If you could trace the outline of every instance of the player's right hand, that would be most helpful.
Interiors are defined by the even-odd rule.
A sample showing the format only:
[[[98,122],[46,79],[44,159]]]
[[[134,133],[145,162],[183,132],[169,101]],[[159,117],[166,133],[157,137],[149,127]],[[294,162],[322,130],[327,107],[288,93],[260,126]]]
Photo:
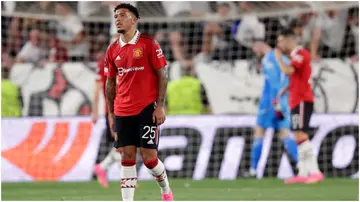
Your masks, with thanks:
[[[164,123],[166,118],[165,111],[163,107],[161,106],[156,106],[154,111],[153,114],[153,122],[157,124],[158,125],[160,125]]]
[[[98,113],[94,112],[92,114],[92,121],[94,125],[97,121],[98,119]]]

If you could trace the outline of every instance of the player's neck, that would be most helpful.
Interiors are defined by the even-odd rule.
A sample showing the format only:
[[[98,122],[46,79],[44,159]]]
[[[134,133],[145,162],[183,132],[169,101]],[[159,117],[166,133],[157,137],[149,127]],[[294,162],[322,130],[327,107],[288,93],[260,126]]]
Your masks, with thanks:
[[[127,43],[132,40],[134,36],[135,36],[137,31],[136,29],[131,29],[133,30],[130,30],[124,34],[121,34],[121,38],[123,42],[124,41],[126,43]]]

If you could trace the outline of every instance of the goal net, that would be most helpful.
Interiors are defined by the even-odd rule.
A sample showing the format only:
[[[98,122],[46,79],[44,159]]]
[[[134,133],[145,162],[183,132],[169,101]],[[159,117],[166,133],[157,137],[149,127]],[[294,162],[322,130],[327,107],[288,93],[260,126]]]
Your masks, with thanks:
[[[298,35],[299,42],[311,51],[313,62],[313,89],[315,96],[315,111],[319,113],[312,121],[312,137],[317,149],[320,166],[327,176],[350,176],[358,172],[358,128],[357,124],[358,96],[358,3],[343,2],[130,2],[138,7],[141,18],[137,25],[140,31],[151,35],[159,42],[168,61],[169,79],[174,80],[180,77],[183,68],[193,68],[204,85],[215,114],[248,114],[232,116],[221,115],[212,117],[169,117],[161,131],[163,135],[160,141],[159,155],[168,168],[169,176],[199,179],[210,177],[225,179],[235,179],[248,169],[249,165],[252,129],[254,125],[258,99],[262,89],[262,78],[257,59],[259,42],[263,42],[274,48],[278,31],[284,28],[292,28]],[[71,177],[87,169],[86,175],[92,175],[92,165],[104,159],[111,147],[111,139],[103,135],[104,98],[100,92],[99,109],[100,121],[95,125],[89,124],[90,119],[82,118],[91,116],[97,70],[97,62],[102,60],[103,54],[116,31],[112,11],[115,4],[108,2],[2,2],[2,72],[9,75],[10,81],[21,88],[22,106],[22,119],[5,119],[9,131],[2,130],[3,158],[7,172],[20,171],[15,180],[47,179],[54,180],[85,180]],[[269,130],[257,177],[269,176],[288,177],[296,171],[294,163],[289,160],[278,137]],[[45,170],[31,163],[34,159],[42,157],[51,162]],[[110,179],[119,179],[118,165],[114,165],[109,172]],[[150,177],[139,160],[139,175],[142,180]],[[26,156],[24,162],[15,161],[18,154],[32,152],[35,156]],[[79,163],[91,159],[95,160],[86,168]],[[11,127],[18,127],[18,135],[12,137]],[[61,131],[69,133],[64,139],[57,136]],[[58,145],[56,149],[47,149],[47,143]],[[28,170],[36,171],[36,179]],[[67,155],[69,151],[74,152],[78,155]],[[327,126],[325,120],[334,125]],[[343,116],[332,113],[349,114]],[[89,148],[96,150],[93,154]]]

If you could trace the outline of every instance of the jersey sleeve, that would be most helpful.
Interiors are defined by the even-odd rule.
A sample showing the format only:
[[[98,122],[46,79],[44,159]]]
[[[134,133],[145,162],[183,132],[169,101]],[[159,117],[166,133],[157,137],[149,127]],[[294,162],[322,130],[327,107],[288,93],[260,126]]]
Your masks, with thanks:
[[[291,62],[291,66],[295,68],[296,69],[301,69],[305,66],[310,62],[310,56],[307,52],[303,51],[299,51],[296,55],[292,57]]]
[[[97,65],[98,69],[97,67],[97,73],[96,80],[97,82],[101,82],[102,81],[102,77],[104,74],[104,58],[102,58],[98,60]]]
[[[167,64],[165,57],[161,48],[159,44],[156,40],[153,40],[151,44],[150,59],[151,66],[152,66],[154,70],[156,70],[166,66]]]
[[[111,58],[111,51],[109,47],[108,50],[107,49],[106,54],[104,62],[104,72],[107,77],[111,78],[115,78],[116,76],[116,68]]]

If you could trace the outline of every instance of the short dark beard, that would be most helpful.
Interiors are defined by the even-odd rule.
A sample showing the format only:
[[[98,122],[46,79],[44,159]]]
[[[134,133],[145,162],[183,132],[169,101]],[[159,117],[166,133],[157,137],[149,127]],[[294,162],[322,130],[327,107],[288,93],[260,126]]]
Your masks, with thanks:
[[[120,29],[116,31],[120,34],[125,34],[127,32],[123,29]]]

